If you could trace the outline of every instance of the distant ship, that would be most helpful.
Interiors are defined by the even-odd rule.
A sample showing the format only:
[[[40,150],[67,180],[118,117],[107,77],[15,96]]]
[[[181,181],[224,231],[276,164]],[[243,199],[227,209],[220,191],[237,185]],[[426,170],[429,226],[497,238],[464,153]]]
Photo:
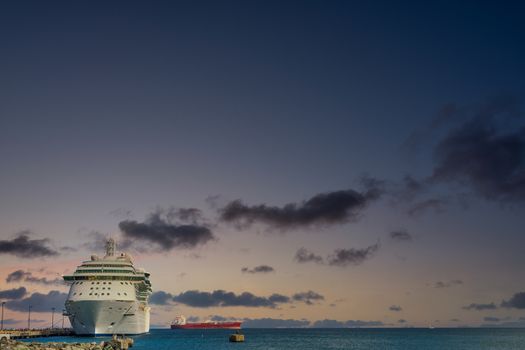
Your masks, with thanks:
[[[109,239],[106,244],[106,255],[102,258],[92,255],[90,260],[82,262],[73,274],[63,276],[64,280],[71,286],[65,305],[70,322],[76,335],[88,335],[137,334],[148,333],[150,326],[150,308],[148,304],[148,298],[152,291],[149,279],[150,274],[143,270],[134,267],[130,256],[125,253],[115,254],[115,240]]]
[[[228,322],[221,322],[209,321],[197,323],[191,323],[186,322],[186,318],[181,315],[176,317],[172,325],[171,324],[171,329],[240,329],[242,322],[238,321]]]

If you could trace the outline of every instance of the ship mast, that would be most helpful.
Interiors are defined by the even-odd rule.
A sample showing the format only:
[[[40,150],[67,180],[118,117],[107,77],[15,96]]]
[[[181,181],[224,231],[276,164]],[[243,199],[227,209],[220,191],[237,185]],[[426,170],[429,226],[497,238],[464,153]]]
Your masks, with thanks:
[[[109,238],[106,243],[106,257],[113,257],[115,254],[115,248],[116,244],[114,239],[113,238]]]

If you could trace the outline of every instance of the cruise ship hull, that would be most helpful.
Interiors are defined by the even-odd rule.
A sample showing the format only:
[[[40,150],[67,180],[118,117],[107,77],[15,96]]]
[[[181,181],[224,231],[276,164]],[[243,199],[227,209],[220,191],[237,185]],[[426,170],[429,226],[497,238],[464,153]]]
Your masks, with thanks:
[[[149,307],[138,301],[128,300],[85,300],[71,301],[66,302],[66,308],[72,327],[77,335],[84,335],[91,336],[113,334],[121,334],[134,335],[146,333],[149,331],[150,316]]]

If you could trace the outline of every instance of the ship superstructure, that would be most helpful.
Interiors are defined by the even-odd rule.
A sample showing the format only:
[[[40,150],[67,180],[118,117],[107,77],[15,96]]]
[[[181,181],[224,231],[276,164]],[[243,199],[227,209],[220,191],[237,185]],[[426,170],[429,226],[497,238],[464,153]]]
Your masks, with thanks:
[[[91,259],[82,263],[73,274],[63,276],[64,280],[70,285],[69,293],[65,306],[71,325],[77,335],[137,334],[149,332],[150,316],[150,308],[148,304],[148,298],[152,291],[148,273],[143,270],[134,267],[131,257],[125,253],[115,254],[115,241],[110,238],[106,244],[106,255],[102,258],[92,254]]]

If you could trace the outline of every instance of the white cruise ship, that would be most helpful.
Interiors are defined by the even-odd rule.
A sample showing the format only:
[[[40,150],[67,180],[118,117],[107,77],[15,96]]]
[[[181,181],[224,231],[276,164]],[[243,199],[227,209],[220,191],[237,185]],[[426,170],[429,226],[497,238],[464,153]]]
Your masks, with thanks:
[[[70,286],[69,294],[65,304],[67,315],[74,330],[77,335],[140,334],[149,332],[150,322],[150,308],[148,304],[148,298],[152,291],[148,273],[141,269],[136,269],[129,255],[125,253],[115,254],[115,241],[110,238],[106,244],[106,254],[103,258],[93,255],[89,261],[84,261],[73,274],[62,276]]]

